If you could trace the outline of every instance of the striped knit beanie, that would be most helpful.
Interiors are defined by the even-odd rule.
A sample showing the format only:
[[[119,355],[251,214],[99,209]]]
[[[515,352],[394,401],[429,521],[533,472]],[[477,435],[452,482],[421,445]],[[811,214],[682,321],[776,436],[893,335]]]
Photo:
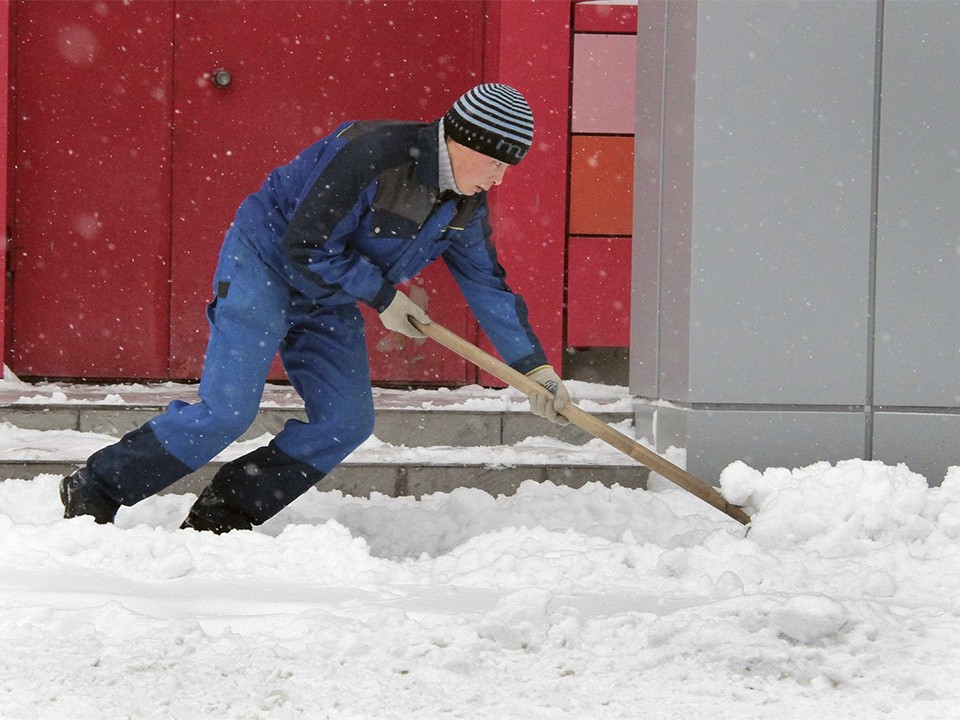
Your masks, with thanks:
[[[517,164],[526,154],[532,143],[534,126],[532,111],[523,96],[515,89],[507,85],[494,83],[478,85],[459,98],[443,118],[445,136],[475,151],[513,165]]]

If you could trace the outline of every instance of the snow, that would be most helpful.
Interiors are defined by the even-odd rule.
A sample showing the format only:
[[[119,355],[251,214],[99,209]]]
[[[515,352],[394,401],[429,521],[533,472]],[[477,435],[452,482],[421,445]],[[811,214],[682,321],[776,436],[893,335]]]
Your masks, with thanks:
[[[561,466],[596,465],[641,465],[600,440],[592,440],[584,445],[574,445],[551,437],[530,437],[510,446],[474,446],[470,447],[394,445],[380,441],[376,436],[371,436],[344,461],[343,465],[400,463],[426,465],[462,464],[490,468],[500,468],[535,465]],[[67,460],[80,464],[92,453],[115,442],[118,438],[108,434],[70,430],[49,430],[41,431],[18,427],[0,420],[0,459],[32,462]],[[268,443],[273,436],[264,434],[258,437],[232,444],[213,459],[217,462],[229,461]],[[632,423],[627,421],[611,425],[623,434],[632,435]],[[676,456],[671,452],[670,458],[674,462]]]
[[[465,487],[420,498],[358,497],[313,490],[259,529],[220,536],[177,530],[194,496],[165,494],[121,510],[116,526],[98,526],[86,518],[62,520],[55,475],[0,482],[0,712],[1,718],[233,718],[524,719],[726,719],[954,718],[960,693],[960,468],[953,468],[939,488],[903,467],[853,459],[841,463],[760,470],[735,462],[718,478],[723,494],[753,516],[749,530],[663,479],[653,478],[647,491],[588,484],[580,489],[527,482],[514,495],[497,497]],[[110,437],[63,431],[55,436],[1,426],[0,448],[53,440],[61,452],[81,456]],[[513,402],[498,391],[481,391],[459,402],[489,406]],[[517,457],[552,446],[546,437],[513,446]],[[57,388],[35,389],[28,394],[64,402]],[[123,402],[130,391],[110,388],[111,402]],[[365,452],[394,452],[373,439]],[[604,452],[589,444],[580,454]],[[452,403],[437,394],[427,402]]]
[[[580,489],[526,483],[510,498],[464,489],[414,500],[311,492],[261,530],[217,537],[176,530],[193,496],[156,497],[122,513],[117,527],[61,518],[55,476],[0,482],[0,719],[218,719],[574,720],[947,719],[960,716],[960,476],[932,489],[905,468],[851,460],[845,463],[763,471],[736,464],[723,473],[726,498],[747,503],[754,518],[750,532],[666,484],[644,491],[588,485]],[[25,431],[0,423],[0,454],[31,452],[38,461],[67,452],[80,459],[114,438],[71,431]],[[399,461],[439,462],[456,452],[450,448],[392,448],[372,439],[359,452]],[[564,448],[534,439],[498,456],[498,463],[553,462]],[[461,409],[498,409],[503,400],[469,397]],[[23,397],[24,405],[66,401],[53,393]],[[596,442],[580,458],[610,451]],[[219,459],[231,459],[245,450],[237,445]],[[124,398],[113,394],[97,402],[118,403]]]

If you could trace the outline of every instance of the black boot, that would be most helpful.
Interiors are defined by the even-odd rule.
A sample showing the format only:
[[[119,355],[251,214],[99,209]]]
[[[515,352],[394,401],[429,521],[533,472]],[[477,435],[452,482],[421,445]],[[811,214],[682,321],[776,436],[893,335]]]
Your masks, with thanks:
[[[64,507],[64,518],[73,518],[81,516],[92,516],[96,523],[103,524],[113,523],[120,504],[114,501],[97,488],[95,480],[87,467],[83,467],[61,480],[59,488],[60,497]]]
[[[242,530],[252,529],[253,523],[250,517],[241,510],[229,506],[223,498],[217,495],[211,487],[207,485],[191,508],[180,529],[191,529],[199,531],[208,531],[218,534],[222,534],[235,529]]]
[[[181,527],[223,533],[233,529],[250,529],[265,522],[323,478],[324,473],[284,453],[275,443],[270,444],[229,462],[220,468],[208,487],[204,489]]]

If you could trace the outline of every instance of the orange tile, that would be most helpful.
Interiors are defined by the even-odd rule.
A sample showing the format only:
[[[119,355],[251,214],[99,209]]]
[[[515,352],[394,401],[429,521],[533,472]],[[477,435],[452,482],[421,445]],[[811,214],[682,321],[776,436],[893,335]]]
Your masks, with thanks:
[[[634,138],[630,136],[609,136],[580,135],[572,137],[569,234],[628,236],[632,234],[632,217],[634,162]]]

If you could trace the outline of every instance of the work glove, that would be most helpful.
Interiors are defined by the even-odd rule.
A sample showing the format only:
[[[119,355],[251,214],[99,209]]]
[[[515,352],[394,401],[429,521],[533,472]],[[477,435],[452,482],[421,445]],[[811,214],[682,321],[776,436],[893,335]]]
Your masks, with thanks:
[[[567,418],[559,414],[566,407],[570,400],[570,396],[561,379],[552,367],[547,364],[529,372],[527,376],[552,393],[553,397],[539,391],[535,391],[528,394],[531,410],[535,415],[545,418],[556,424],[563,426],[570,422]]]
[[[431,322],[424,310],[417,305],[403,292],[397,291],[393,300],[379,315],[381,321],[386,328],[412,338],[422,338],[427,337],[409,322],[408,315],[413,317],[420,323],[427,324]]]

